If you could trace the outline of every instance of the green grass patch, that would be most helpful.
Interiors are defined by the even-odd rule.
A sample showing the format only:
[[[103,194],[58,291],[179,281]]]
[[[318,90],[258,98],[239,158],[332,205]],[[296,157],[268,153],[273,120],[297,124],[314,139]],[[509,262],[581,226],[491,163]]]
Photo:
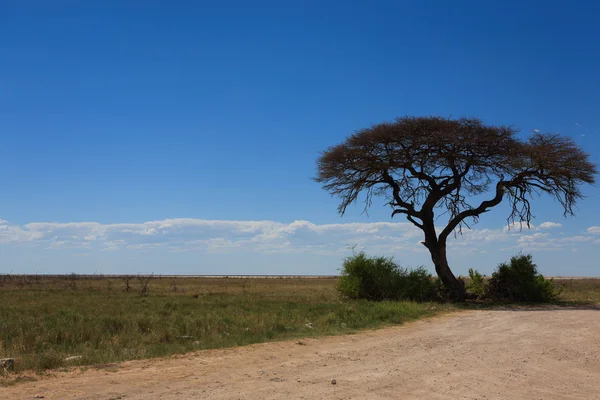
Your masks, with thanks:
[[[397,324],[449,310],[452,306],[434,303],[346,301],[340,299],[335,289],[336,279],[154,279],[149,284],[149,295],[141,295],[142,282],[126,291],[127,286],[122,281],[92,280],[41,280],[24,283],[5,282],[0,287],[0,356],[16,358],[14,372],[34,370],[39,372],[60,367],[106,364],[134,359],[157,357],[203,349],[238,346],[274,340],[339,334],[365,328],[373,328],[388,324]],[[73,356],[82,356],[68,361],[64,359]]]

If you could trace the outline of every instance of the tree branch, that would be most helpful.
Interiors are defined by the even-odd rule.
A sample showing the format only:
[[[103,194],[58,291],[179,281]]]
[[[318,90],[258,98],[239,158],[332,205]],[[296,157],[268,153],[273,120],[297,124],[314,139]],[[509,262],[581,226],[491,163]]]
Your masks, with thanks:
[[[490,200],[483,201],[477,208],[466,210],[460,213],[450,220],[448,224],[439,235],[439,242],[445,242],[450,233],[466,218],[471,217],[476,217],[490,210],[487,209],[498,205],[502,201],[505,191],[506,181],[499,181],[496,186],[496,192],[495,197]]]
[[[436,190],[440,187],[439,186],[433,177],[430,176],[426,174],[421,171],[417,171],[414,167],[414,166],[410,164],[406,164],[405,167],[412,175],[414,177],[428,182],[431,188],[431,189]]]
[[[396,204],[396,206],[406,209],[406,214],[415,217],[419,217],[419,213],[415,210],[413,204],[407,202],[403,200],[400,196],[400,187],[397,182],[393,179],[387,170],[382,170],[382,180],[389,185],[392,189],[394,201]]]
[[[393,218],[396,214],[405,214],[407,219],[417,227],[423,230],[423,224],[419,223],[413,219],[416,218],[420,218],[415,216],[410,215],[408,211],[407,210],[399,209],[395,209],[392,213],[391,217]]]

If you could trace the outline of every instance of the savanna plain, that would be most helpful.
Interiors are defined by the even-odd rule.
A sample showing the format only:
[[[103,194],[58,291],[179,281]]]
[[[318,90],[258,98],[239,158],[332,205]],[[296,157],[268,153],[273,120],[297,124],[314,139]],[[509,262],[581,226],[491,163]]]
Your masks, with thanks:
[[[374,375],[399,371],[384,360],[386,356],[403,357],[406,362],[413,356],[420,369],[427,365],[426,352],[439,348],[430,365],[450,371],[447,379],[466,368],[459,358],[471,354],[481,361],[498,350],[500,334],[513,347],[503,357],[513,354],[520,360],[508,360],[506,365],[513,379],[535,379],[536,373],[551,379],[555,366],[537,367],[530,371],[523,370],[527,351],[555,353],[558,362],[580,362],[593,368],[599,358],[594,346],[600,345],[600,337],[582,338],[581,328],[588,332],[594,329],[588,322],[597,320],[600,300],[600,279],[556,279],[555,283],[561,290],[559,301],[545,306],[423,303],[389,301],[375,302],[341,299],[336,289],[337,277],[317,277],[228,278],[133,276],[127,277],[69,276],[0,276],[0,358],[14,358],[15,364],[2,372],[0,391],[30,399],[41,382],[60,382],[61,377],[96,376],[89,382],[100,382],[105,375],[116,385],[110,393],[98,387],[96,397],[89,391],[49,391],[49,398],[114,398],[133,386],[115,377],[127,369],[139,371],[138,381],[169,377],[169,365],[195,372],[201,366],[188,363],[213,361],[203,378],[210,379],[210,372],[217,372],[220,362],[228,361],[219,372],[221,378],[202,385],[155,393],[155,398],[178,398],[177,391],[186,398],[256,398],[251,395],[223,391],[228,376],[244,387],[253,383],[238,379],[240,373],[247,379],[258,379],[268,383],[262,391],[257,387],[255,393],[263,398],[279,398],[288,389],[288,397],[300,393],[310,394],[284,385],[300,384],[302,374],[296,369],[297,379],[276,375],[274,367],[263,366],[265,357],[275,359],[285,353],[289,360],[297,358],[334,370],[320,371],[324,391],[336,390],[334,398],[390,398],[380,386],[380,397],[361,396],[361,390],[368,387],[363,370],[344,369],[344,363],[363,358],[362,369],[373,364]],[[406,394],[406,398],[419,398],[419,390],[427,391],[429,398],[487,398],[482,397],[460,397],[477,391],[453,392],[450,383],[442,390],[444,380],[423,382]],[[539,398],[570,398],[564,393],[572,393],[575,398],[595,398],[590,393],[572,387],[565,392]],[[564,364],[575,371],[581,379],[595,379],[584,367]],[[141,386],[127,398],[144,398],[150,388]],[[414,380],[428,373],[415,367],[403,375],[406,379],[414,373]],[[243,366],[231,367],[232,357],[242,357]],[[533,346],[540,335],[548,342],[539,349]],[[502,398],[500,390],[496,397],[488,386],[488,398]],[[575,342],[565,343],[571,329]],[[264,342],[278,342],[239,348],[235,347]],[[331,378],[343,374],[349,379],[336,381]],[[341,357],[346,361],[335,364],[331,358]],[[562,333],[562,337],[552,337],[553,330]],[[474,374],[470,379],[490,379]],[[164,357],[178,354],[184,359]],[[319,389],[312,394],[328,395]],[[528,351],[518,350],[521,342]],[[362,332],[366,328],[385,328]],[[478,367],[471,359],[469,367]],[[324,351],[330,358],[322,360]],[[434,359],[443,356],[444,363]],[[576,341],[585,339],[585,346]],[[320,380],[313,377],[313,386]],[[403,324],[418,319],[417,323]]]

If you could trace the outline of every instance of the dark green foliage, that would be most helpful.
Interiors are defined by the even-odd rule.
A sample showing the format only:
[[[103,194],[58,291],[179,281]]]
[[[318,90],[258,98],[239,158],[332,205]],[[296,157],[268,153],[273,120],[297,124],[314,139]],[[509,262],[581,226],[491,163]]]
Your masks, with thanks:
[[[470,268],[468,272],[469,274],[469,280],[466,284],[466,288],[468,292],[477,296],[482,296],[485,292],[487,283],[485,277],[476,270]]]
[[[414,301],[436,301],[438,298],[435,282],[431,274],[423,267],[419,267],[411,270],[401,270],[402,274],[400,281],[400,288],[401,298]]]
[[[537,270],[537,266],[533,263],[531,255],[525,255],[521,254],[511,257],[510,262],[500,264],[493,274],[487,285],[485,292],[485,297],[494,301],[527,302],[546,302],[555,301],[560,293],[556,288],[552,280],[545,279]]]
[[[380,300],[397,298],[397,282],[400,275],[400,271],[398,267],[391,258],[379,257],[368,257],[365,253],[361,252],[359,254],[346,258],[343,265],[340,281],[338,287],[339,291],[346,297],[354,299]]]
[[[390,258],[382,257],[370,257],[362,252],[356,255],[346,258],[343,264],[338,289],[342,296],[352,299],[365,299],[373,301],[394,300],[432,301],[437,299],[436,285],[431,275],[422,267],[412,270],[407,270],[400,267]]]

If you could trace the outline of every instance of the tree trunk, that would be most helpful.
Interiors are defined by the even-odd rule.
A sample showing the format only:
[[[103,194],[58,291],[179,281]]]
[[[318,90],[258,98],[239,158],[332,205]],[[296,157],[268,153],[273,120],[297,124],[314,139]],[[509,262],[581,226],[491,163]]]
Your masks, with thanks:
[[[421,218],[423,222],[422,229],[426,238],[423,244],[429,251],[437,274],[443,284],[449,291],[449,300],[453,301],[462,302],[466,300],[466,292],[463,280],[457,279],[449,267],[446,254],[446,237],[439,238],[436,233],[434,221],[434,214],[432,208],[426,209],[423,207]]]
[[[430,252],[432,260],[435,266],[436,273],[446,288],[450,289],[450,300],[459,302],[463,302],[466,297],[466,292],[464,282],[456,278],[449,267],[446,255],[446,244],[435,241],[434,243],[427,243],[426,246]]]

